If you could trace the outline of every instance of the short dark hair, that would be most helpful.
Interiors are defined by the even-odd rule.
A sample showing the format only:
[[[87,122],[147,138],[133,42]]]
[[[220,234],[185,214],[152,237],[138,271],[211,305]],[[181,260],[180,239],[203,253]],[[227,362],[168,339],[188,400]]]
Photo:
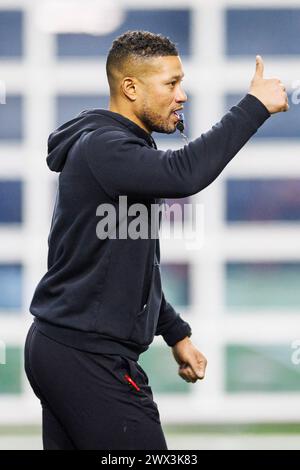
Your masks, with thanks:
[[[108,54],[106,64],[106,70],[108,81],[112,91],[113,85],[113,70],[118,69],[119,70],[123,68],[125,63],[131,59],[147,59],[152,57],[165,56],[178,56],[178,51],[175,44],[167,37],[161,34],[157,34],[147,31],[138,30],[134,31],[128,31],[116,38],[113,42]]]

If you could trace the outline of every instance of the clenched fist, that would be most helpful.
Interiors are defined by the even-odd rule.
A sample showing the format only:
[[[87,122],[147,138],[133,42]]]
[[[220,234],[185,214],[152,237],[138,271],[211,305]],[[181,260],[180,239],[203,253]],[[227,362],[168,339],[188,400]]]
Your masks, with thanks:
[[[196,348],[192,342],[189,337],[185,337],[185,338],[177,342],[172,348],[173,355],[175,359],[179,365],[178,373],[181,378],[188,382],[195,383],[198,379],[202,380],[204,377],[207,364],[207,360],[203,354]]]
[[[265,106],[268,110],[270,114],[274,114],[279,112],[286,111],[289,109],[288,99],[285,87],[283,83],[279,79],[275,78],[271,79],[266,79],[263,77],[264,69],[264,65],[261,56],[257,55],[256,58],[256,68],[255,73],[251,82],[249,93],[259,99]]]

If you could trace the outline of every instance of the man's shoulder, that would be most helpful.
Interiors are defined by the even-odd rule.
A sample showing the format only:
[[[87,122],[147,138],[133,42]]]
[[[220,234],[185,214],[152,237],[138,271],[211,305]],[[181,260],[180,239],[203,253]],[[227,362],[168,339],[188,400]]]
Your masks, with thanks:
[[[107,125],[89,132],[83,139],[90,144],[93,143],[99,145],[104,144],[116,145],[125,141],[129,141],[146,144],[142,139],[137,136],[128,129],[118,127],[110,125]]]

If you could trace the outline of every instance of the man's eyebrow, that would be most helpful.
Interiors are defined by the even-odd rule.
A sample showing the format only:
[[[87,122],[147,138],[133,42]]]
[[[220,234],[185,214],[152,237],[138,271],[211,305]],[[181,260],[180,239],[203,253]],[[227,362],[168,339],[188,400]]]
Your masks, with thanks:
[[[184,76],[184,74],[175,74],[177,75],[172,75],[174,76],[170,77],[170,80],[175,79],[182,79]]]

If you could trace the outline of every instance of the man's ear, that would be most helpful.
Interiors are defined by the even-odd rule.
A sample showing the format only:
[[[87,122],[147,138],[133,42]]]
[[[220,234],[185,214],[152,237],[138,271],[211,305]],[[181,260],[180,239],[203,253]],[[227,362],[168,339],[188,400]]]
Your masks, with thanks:
[[[137,96],[136,82],[134,78],[130,77],[125,77],[122,81],[121,88],[125,96],[131,100],[131,101],[135,101]]]

